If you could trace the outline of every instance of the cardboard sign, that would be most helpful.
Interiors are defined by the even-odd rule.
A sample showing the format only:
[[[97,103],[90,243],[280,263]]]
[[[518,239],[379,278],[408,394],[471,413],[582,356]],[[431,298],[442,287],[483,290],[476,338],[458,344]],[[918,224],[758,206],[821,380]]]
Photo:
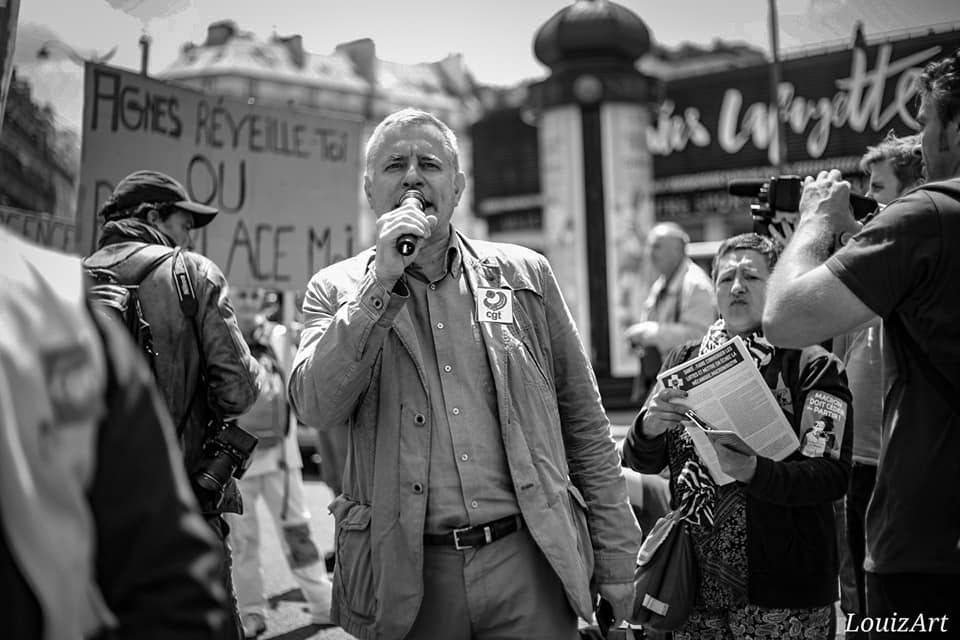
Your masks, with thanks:
[[[231,286],[301,289],[316,270],[356,253],[361,122],[292,108],[274,108],[206,94],[103,65],[86,64],[82,160],[77,213],[76,250],[85,256],[95,249],[100,227],[97,213],[118,181],[137,169],[161,170],[181,182],[194,201],[218,208],[220,212],[213,222],[195,233],[196,250],[210,257],[224,272]]]

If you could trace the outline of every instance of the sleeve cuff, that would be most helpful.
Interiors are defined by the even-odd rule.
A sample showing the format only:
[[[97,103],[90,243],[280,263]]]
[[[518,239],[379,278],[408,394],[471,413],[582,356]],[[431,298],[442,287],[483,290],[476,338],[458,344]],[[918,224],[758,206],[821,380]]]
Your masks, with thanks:
[[[390,324],[409,296],[406,286],[399,280],[391,292],[376,276],[373,269],[369,269],[362,279],[358,288],[359,303],[366,313],[379,324]]]
[[[763,499],[770,481],[774,461],[768,458],[761,456],[756,456],[756,467],[753,478],[746,486],[747,492],[755,497]]]

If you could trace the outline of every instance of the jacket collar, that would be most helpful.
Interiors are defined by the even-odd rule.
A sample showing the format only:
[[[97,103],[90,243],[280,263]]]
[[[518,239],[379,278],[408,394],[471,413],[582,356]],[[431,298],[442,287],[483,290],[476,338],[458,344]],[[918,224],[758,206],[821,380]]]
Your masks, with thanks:
[[[105,224],[99,243],[100,248],[113,244],[134,241],[152,244],[158,244],[169,247],[174,247],[174,243],[171,238],[152,225],[143,220],[134,218],[126,218],[112,221]]]

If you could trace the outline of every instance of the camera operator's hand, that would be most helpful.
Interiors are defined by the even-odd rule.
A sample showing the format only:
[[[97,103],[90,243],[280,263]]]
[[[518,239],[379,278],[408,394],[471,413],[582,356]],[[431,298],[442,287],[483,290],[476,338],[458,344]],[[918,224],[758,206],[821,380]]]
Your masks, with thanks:
[[[438,224],[436,216],[426,214],[409,199],[395,209],[380,216],[377,221],[377,231],[376,254],[374,267],[376,276],[389,290],[401,276],[405,268],[415,261],[420,249]],[[397,239],[408,234],[418,238],[413,254],[407,256],[401,255],[396,246]]]
[[[658,384],[645,407],[646,411],[642,423],[642,434],[649,439],[660,435],[669,429],[677,426],[686,418],[684,413],[689,408],[673,401],[687,397],[687,392],[679,389],[668,388]]]
[[[823,171],[815,178],[808,176],[804,182],[804,187],[799,208],[800,212],[800,225],[808,218],[815,217],[825,217],[838,239],[854,234],[860,229],[859,223],[855,220],[850,203],[850,185],[848,181],[843,180],[839,170],[833,169],[828,172]]]

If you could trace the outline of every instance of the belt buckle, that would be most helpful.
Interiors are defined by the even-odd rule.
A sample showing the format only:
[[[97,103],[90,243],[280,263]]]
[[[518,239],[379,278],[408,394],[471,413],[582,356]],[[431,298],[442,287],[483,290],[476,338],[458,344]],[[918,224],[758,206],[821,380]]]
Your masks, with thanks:
[[[463,550],[473,548],[474,545],[461,545],[459,537],[461,533],[465,533],[472,529],[471,525],[453,530],[454,545],[456,550]]]

